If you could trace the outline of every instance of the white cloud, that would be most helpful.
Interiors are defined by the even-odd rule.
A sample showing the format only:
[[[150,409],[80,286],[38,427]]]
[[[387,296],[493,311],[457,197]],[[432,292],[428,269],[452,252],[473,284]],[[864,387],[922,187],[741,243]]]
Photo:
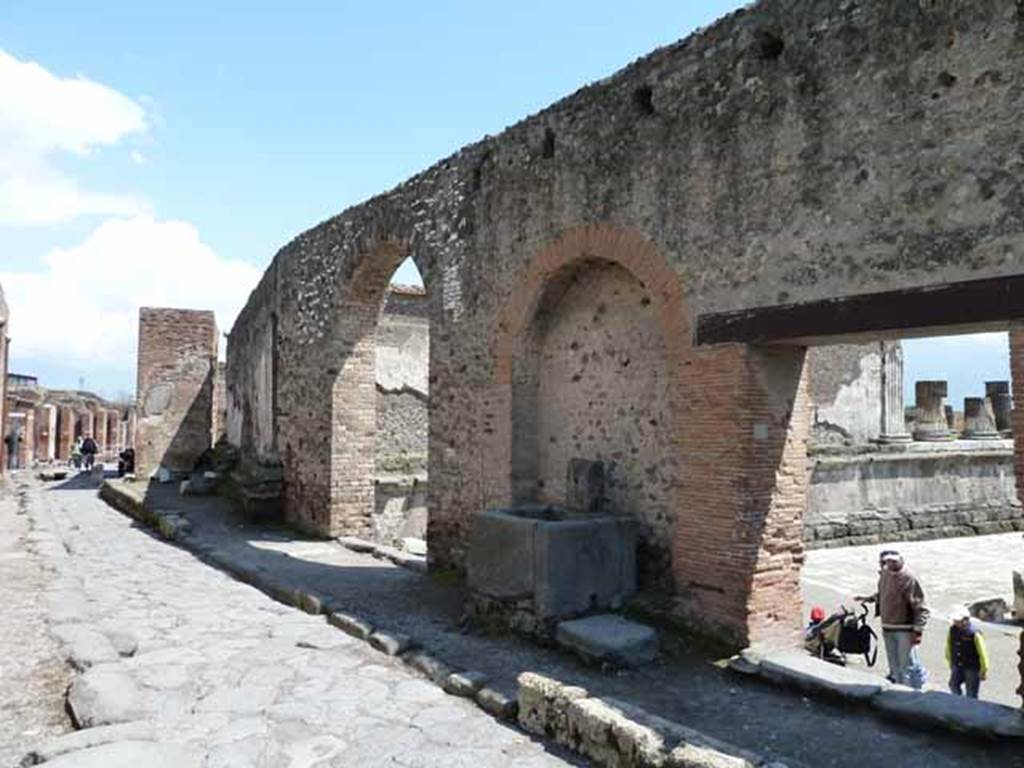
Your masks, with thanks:
[[[85,157],[99,148],[116,145],[130,135],[145,133],[148,129],[145,109],[114,89],[83,77],[63,78],[56,76],[35,62],[22,61],[0,50],[0,212],[0,225],[33,225],[57,222],[88,214],[125,215],[146,210],[145,204],[128,196],[97,193],[83,190],[77,182],[54,166],[54,161],[62,152]]]
[[[227,331],[262,274],[259,269],[248,263],[223,259],[201,240],[195,227],[184,221],[159,221],[145,215],[124,219],[112,219],[100,224],[80,245],[54,249],[43,257],[37,272],[0,272],[0,281],[11,310],[12,355],[46,360],[60,366],[79,366],[117,361],[129,373],[134,367],[139,306],[154,306],[215,310],[220,330]]]

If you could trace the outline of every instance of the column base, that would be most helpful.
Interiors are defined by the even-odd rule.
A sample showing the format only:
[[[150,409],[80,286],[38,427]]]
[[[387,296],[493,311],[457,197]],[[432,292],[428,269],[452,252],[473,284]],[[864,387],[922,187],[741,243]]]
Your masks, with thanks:
[[[915,431],[913,434],[913,440],[923,442],[947,442],[955,440],[956,437],[949,429],[940,431]]]
[[[877,443],[888,444],[900,444],[912,442],[913,438],[909,433],[902,433],[900,434],[881,434],[876,439]]]

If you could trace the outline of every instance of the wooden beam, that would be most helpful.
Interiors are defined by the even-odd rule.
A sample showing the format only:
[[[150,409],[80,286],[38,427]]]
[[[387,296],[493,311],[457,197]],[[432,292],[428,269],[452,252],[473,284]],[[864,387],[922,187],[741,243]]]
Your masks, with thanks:
[[[702,314],[697,317],[695,344],[797,342],[798,340],[861,335],[920,335],[923,330],[939,333],[953,329],[970,330],[1003,328],[1012,321],[1024,319],[1024,275],[1012,276],[842,297],[818,301],[761,307],[744,310]]]

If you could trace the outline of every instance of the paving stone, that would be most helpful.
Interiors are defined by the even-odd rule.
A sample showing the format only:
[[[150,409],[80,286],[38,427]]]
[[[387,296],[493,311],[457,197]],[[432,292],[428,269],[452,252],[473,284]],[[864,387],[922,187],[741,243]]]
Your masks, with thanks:
[[[67,624],[54,627],[54,633],[65,645],[69,661],[76,670],[83,671],[95,665],[116,661],[119,657],[117,652],[108,638],[98,631],[82,624]]]
[[[471,698],[490,680],[489,676],[484,673],[476,671],[466,671],[464,672],[455,672],[449,675],[444,684],[444,690],[453,695]]]
[[[558,623],[556,631],[556,640],[559,645],[574,652],[589,663],[604,663],[614,666],[638,666],[655,660],[658,650],[657,633],[651,628],[610,613]]]
[[[400,633],[390,633],[377,631],[370,635],[369,640],[370,645],[376,649],[390,656],[396,656],[413,647],[414,643],[412,639],[408,636]]]
[[[145,714],[140,693],[133,679],[127,672],[111,664],[91,668],[73,681],[68,694],[68,704],[74,721],[79,727],[84,728],[127,722],[140,719]]]
[[[65,754],[45,764],[49,768],[198,768],[201,764],[200,754],[193,748],[177,744],[138,740],[116,742]]]
[[[333,611],[328,616],[328,622],[351,636],[361,640],[367,640],[373,633],[373,626],[357,617],[347,613],[339,611]]]
[[[114,742],[129,741],[150,741],[156,736],[156,728],[154,724],[146,722],[131,722],[89,728],[65,734],[49,740],[31,750],[26,754],[21,763],[22,768],[46,762],[67,753],[79,751]]]
[[[323,598],[318,595],[306,592],[298,592],[298,607],[305,612],[312,615],[319,615],[324,612],[323,603]]]
[[[402,547],[404,551],[412,555],[421,556],[425,557],[427,554],[427,542],[423,539],[412,537],[404,537],[402,540]]]
[[[130,657],[134,656],[138,649],[138,640],[133,633],[127,630],[119,629],[115,629],[106,633],[108,639],[119,656],[124,657]]]

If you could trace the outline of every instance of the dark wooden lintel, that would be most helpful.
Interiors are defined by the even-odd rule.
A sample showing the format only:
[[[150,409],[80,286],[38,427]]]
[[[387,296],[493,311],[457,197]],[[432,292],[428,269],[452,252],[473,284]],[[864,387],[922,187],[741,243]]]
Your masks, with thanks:
[[[916,329],[974,329],[1024,320],[1024,275],[1010,276],[851,296],[811,302],[761,307],[744,310],[703,314],[697,317],[695,344],[700,345],[723,343],[767,343],[870,334],[911,334]]]

